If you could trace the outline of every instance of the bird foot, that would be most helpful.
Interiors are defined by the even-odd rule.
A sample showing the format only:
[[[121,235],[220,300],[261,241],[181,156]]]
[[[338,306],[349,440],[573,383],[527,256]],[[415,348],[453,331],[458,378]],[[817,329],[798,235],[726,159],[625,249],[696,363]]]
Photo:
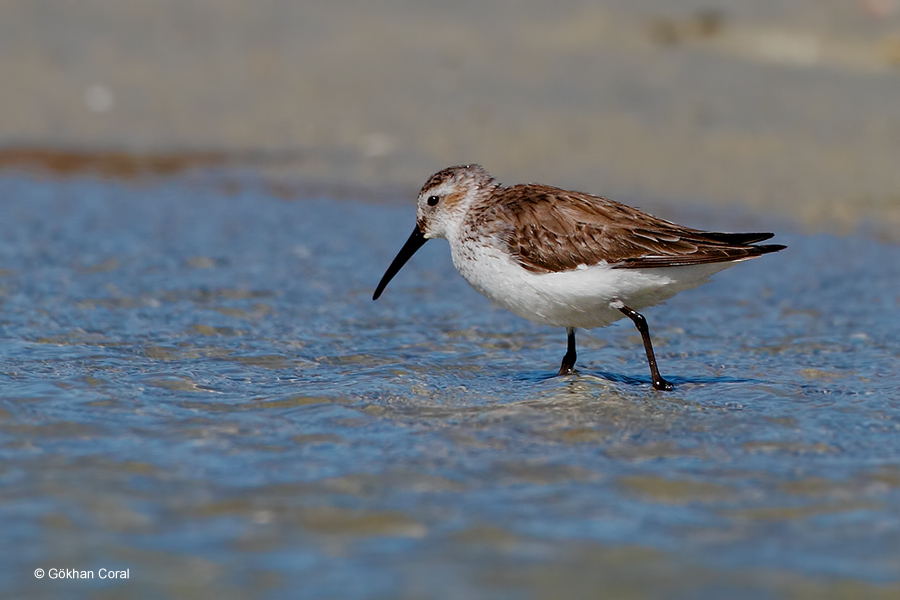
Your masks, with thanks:
[[[674,385],[665,379],[660,378],[653,381],[653,389],[660,391],[670,391],[674,390]]]
[[[558,371],[557,376],[573,375],[578,373],[577,372],[574,367],[575,366],[571,366],[563,364]]]

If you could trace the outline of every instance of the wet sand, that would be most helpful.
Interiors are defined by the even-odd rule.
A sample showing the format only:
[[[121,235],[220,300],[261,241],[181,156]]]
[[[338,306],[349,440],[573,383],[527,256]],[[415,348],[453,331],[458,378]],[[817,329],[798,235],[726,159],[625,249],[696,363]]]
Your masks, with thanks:
[[[0,4],[0,76],[4,117],[0,125],[0,146],[8,150],[59,148],[102,152],[263,154],[273,160],[264,170],[280,180],[401,190],[411,195],[430,173],[449,164],[478,161],[504,182],[538,181],[600,193],[660,209],[685,204],[740,207],[742,213],[793,220],[811,230],[862,231],[892,241],[900,240],[900,13],[895,2],[718,2],[610,1],[600,6],[575,1],[467,3],[344,0],[328,3],[239,2],[235,0],[49,3],[28,1]]]
[[[709,284],[646,311],[662,372],[677,388],[664,394],[652,391],[639,335],[629,321],[579,334],[578,377],[553,377],[566,346],[564,329],[538,326],[492,306],[458,277],[444,241],[429,242],[404,268],[376,303],[373,288],[408,231],[409,207],[324,199],[287,202],[253,182],[229,194],[212,177],[189,177],[137,185],[83,178],[46,181],[0,175],[0,521],[0,597],[455,599],[630,598],[788,598],[896,600],[900,573],[900,418],[898,370],[900,247],[849,236],[781,234],[790,250],[720,272]],[[130,569],[128,581],[54,581],[48,570]]]

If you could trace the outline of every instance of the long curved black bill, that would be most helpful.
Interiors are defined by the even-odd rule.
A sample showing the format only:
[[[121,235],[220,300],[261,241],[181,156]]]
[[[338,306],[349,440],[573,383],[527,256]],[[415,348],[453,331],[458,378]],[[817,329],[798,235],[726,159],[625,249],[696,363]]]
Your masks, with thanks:
[[[377,300],[380,296],[387,285],[391,280],[414,254],[427,240],[417,225],[406,242],[388,268],[378,285],[373,295],[373,300]]]

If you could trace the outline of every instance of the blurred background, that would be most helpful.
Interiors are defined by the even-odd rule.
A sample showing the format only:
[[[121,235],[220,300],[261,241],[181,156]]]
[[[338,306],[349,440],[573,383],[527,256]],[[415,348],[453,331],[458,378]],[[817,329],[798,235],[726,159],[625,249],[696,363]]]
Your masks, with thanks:
[[[656,205],[680,202],[723,205],[788,218],[814,230],[844,232],[863,229],[896,242],[900,237],[900,14],[897,0],[608,0],[604,2],[526,0],[426,2],[408,0],[311,2],[216,0],[121,2],[113,0],[7,0],[0,4],[0,166],[42,163],[49,168],[101,168],[102,157],[51,156],[34,150],[119,151],[141,155],[150,169],[166,154],[188,167],[223,158],[280,177],[311,183],[386,190],[407,201],[430,173],[450,164],[479,162],[505,183],[538,181]]]
[[[352,598],[356,599],[803,598],[897,600],[900,577],[900,295],[900,0],[454,0],[331,0],[0,0],[0,598]],[[503,183],[538,182],[614,197],[693,227],[773,232],[789,249],[719,274],[707,285],[647,311],[661,371],[677,388],[665,395],[651,391],[640,339],[629,321],[579,333],[579,377],[555,377],[566,335],[496,309],[458,277],[443,242],[425,245],[375,304],[372,290],[412,227],[415,192],[438,168],[479,161]],[[128,581],[38,579],[37,569],[130,569]]]

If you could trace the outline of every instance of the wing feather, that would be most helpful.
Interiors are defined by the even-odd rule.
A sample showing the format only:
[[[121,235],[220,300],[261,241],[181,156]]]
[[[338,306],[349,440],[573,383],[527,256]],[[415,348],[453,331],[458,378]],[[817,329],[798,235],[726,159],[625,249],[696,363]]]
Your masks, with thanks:
[[[489,204],[472,213],[478,227],[489,226],[520,265],[532,272],[555,272],[572,270],[584,265],[608,264],[616,268],[659,268],[741,260],[784,249],[781,245],[754,246],[750,244],[771,238],[772,233],[732,233],[708,232],[681,226],[609,199],[537,184],[527,184],[498,189]]]

